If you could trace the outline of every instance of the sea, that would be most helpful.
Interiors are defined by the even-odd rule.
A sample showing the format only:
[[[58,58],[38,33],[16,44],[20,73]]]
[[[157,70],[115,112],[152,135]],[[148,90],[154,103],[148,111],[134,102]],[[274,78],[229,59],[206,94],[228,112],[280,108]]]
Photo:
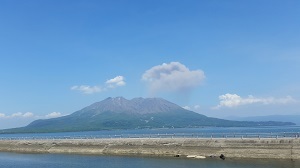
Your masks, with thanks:
[[[154,157],[120,156],[106,156],[84,155],[46,154],[28,154],[6,153],[0,153],[0,167],[3,168],[300,168],[300,161],[286,160],[264,159],[232,159],[228,158],[223,160],[217,158],[199,159],[178,158],[168,157]]]
[[[150,137],[154,138],[181,137],[189,137],[218,138],[222,138],[226,137],[231,138],[250,137],[254,138],[261,137],[272,138],[279,137],[294,137],[300,135],[300,126],[264,126],[262,127],[211,127],[189,128],[171,128],[149,129],[143,129],[121,130],[107,130],[95,131],[73,132],[45,133],[37,133],[15,134],[4,134],[0,132],[0,139],[63,139],[70,138],[74,139],[91,138],[146,138]]]
[[[243,159],[227,158],[223,160],[217,157],[213,158],[199,159],[193,159],[181,157],[168,157],[122,156],[92,155],[59,154],[30,154],[14,153],[0,152],[0,168],[134,168],[169,168],[167,167],[174,168],[221,168],[300,168],[300,160],[266,159]],[[193,135],[217,136],[232,135],[236,135],[236,139],[240,136],[255,135],[254,138],[258,135],[272,136],[277,135],[290,136],[299,135],[300,130],[300,126],[289,126],[285,127],[235,127],[228,128],[220,127],[185,128],[167,129],[148,129],[101,131],[79,132],[58,133],[28,134],[0,134],[0,139],[18,138],[21,139],[31,138],[35,139],[54,138],[89,138],[93,137],[102,138],[115,138],[122,135],[122,136],[130,138],[130,136],[142,137],[152,135],[160,136],[163,135],[178,135],[182,136]]]

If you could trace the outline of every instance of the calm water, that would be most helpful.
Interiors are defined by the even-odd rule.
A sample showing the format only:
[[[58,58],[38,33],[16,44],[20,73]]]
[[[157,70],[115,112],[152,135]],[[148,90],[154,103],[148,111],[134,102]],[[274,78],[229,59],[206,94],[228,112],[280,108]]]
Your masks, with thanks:
[[[300,133],[300,126],[283,126],[279,127],[214,127],[192,128],[186,128],[164,129],[142,129],[128,130],[98,131],[76,132],[52,133],[27,134],[0,134],[0,138],[11,137],[40,137],[44,138],[51,137],[62,137],[66,136],[71,137],[85,136],[106,137],[113,137],[116,135],[121,135],[125,137],[128,135],[132,135],[155,134],[161,134],[159,135],[166,134],[201,134],[205,135],[209,137],[212,135],[210,134],[218,135],[227,134],[225,135],[236,134],[242,135],[245,134],[252,134],[254,135],[259,134],[263,134],[270,135],[268,134],[286,133]]]
[[[202,160],[193,159],[165,157],[161,158],[157,157],[139,157],[117,156],[100,156],[78,155],[47,154],[27,154],[5,153],[0,153],[0,167],[3,168],[71,168],[137,168],[141,167],[144,168],[195,168],[206,168],[300,168],[300,161],[282,160],[270,160],[266,159],[262,160],[257,160],[225,159],[224,161],[216,158],[200,159]]]

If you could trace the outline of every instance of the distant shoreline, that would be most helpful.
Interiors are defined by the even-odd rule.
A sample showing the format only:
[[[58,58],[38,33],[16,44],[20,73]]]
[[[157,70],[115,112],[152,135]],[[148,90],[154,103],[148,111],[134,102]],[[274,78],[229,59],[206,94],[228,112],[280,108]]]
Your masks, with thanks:
[[[229,158],[259,158],[282,159],[300,159],[300,138],[282,138],[278,139],[270,138],[253,139],[255,138],[243,139],[238,139],[234,138],[230,139],[218,138],[199,138],[201,139],[193,138],[125,138],[116,139],[78,139],[44,140],[0,140],[0,152],[36,153],[53,153],[76,154],[112,155],[137,155],[183,157],[187,157],[188,155],[192,155],[208,157],[214,156],[218,157],[222,154]]]

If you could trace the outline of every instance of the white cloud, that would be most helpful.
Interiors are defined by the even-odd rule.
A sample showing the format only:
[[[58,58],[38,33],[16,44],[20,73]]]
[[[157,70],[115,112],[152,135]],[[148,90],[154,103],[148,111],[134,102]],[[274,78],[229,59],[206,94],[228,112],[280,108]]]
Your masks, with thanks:
[[[64,114],[62,114],[59,112],[53,112],[46,115],[35,115],[34,113],[28,112],[23,113],[21,112],[17,112],[19,113],[10,114],[0,113],[0,129],[12,128],[21,127],[25,126],[34,121],[40,119],[47,119],[59,117],[64,116]]]
[[[22,117],[24,115],[20,112],[16,113],[14,113],[9,117]]]
[[[122,76],[116,76],[115,78],[107,80],[106,83],[107,84],[109,88],[114,88],[119,86],[123,86],[126,85],[125,80],[124,82],[125,78]]]
[[[218,109],[222,107],[230,107],[228,108],[235,107],[245,105],[253,104],[257,104],[258,103],[266,105],[271,104],[285,104],[298,102],[290,96],[287,96],[283,98],[276,98],[272,97],[264,98],[257,98],[251,95],[245,98],[243,98],[236,94],[232,94],[226,93],[228,94],[221,95],[219,96],[220,104],[215,107],[212,108],[214,109]]]
[[[21,113],[23,112],[16,112],[18,113],[14,113],[10,115],[7,115],[3,113],[0,113],[0,118],[11,118],[9,119],[16,118],[29,118],[36,119],[49,118],[53,118],[63,116],[60,112],[53,112],[48,114],[44,116],[35,115],[31,112]]]
[[[194,105],[193,107],[187,106],[182,107],[187,110],[193,111],[197,112],[195,111],[199,111],[200,107],[200,105]]]
[[[0,118],[5,118],[7,116],[3,113],[0,113]]]
[[[27,118],[35,116],[34,115],[34,114],[30,112],[26,112],[26,113],[22,115],[22,116]]]
[[[72,85],[71,90],[76,90],[81,92],[85,94],[91,94],[103,91],[101,88],[102,87],[96,86],[81,85],[79,86],[73,86]]]
[[[187,110],[191,110],[191,107],[187,106],[185,106],[181,107]]]
[[[7,115],[3,113],[0,113],[0,118],[31,118],[35,117],[33,113],[29,112],[24,113],[20,112],[16,112],[18,113],[14,113],[10,115]]]
[[[49,118],[55,118],[60,117],[63,115],[59,112],[53,112],[48,114],[44,117]]]
[[[146,82],[149,86],[151,92],[168,91],[185,91],[190,90],[200,85],[204,79],[205,77],[204,72],[201,70],[192,70],[194,71],[189,70],[186,66],[178,62],[172,62],[168,64],[164,63],[162,65],[158,65],[151,68],[145,72],[142,76],[142,80]]]
[[[194,108],[195,110],[199,110],[201,106],[199,105],[195,105]]]
[[[124,82],[125,78],[122,76],[117,76],[114,78],[110,79],[106,81],[106,86],[104,87],[98,86],[80,85],[76,85],[71,87],[70,89],[73,90],[79,91],[85,94],[92,94],[101,92],[106,91],[109,89],[111,89],[122,86],[126,85],[125,80]]]

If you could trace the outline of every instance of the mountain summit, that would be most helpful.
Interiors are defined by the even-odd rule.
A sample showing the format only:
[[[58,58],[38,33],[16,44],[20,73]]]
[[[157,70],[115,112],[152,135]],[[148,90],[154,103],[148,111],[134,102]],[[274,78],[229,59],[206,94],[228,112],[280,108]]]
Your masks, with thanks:
[[[182,110],[182,107],[170,102],[160,98],[135,98],[131,100],[128,100],[122,97],[119,97],[113,98],[110,97],[100,102],[95,103],[75,113],[80,115],[82,114],[84,115],[88,113],[93,113],[91,114],[97,115],[101,114],[105,112],[126,113],[127,114],[142,114],[161,113],[165,113],[178,110]]]
[[[3,130],[1,131],[5,133],[20,132],[52,132],[75,131],[91,131],[107,129],[126,129],[149,128],[176,128],[189,127],[212,126],[238,127],[245,126],[264,126],[287,125],[293,125],[293,123],[287,122],[259,122],[237,121],[232,121],[208,117],[185,109],[162,98],[135,98],[130,100],[120,97],[113,98],[109,97],[109,98],[86,107],[69,115],[61,117],[34,121],[25,127]]]

